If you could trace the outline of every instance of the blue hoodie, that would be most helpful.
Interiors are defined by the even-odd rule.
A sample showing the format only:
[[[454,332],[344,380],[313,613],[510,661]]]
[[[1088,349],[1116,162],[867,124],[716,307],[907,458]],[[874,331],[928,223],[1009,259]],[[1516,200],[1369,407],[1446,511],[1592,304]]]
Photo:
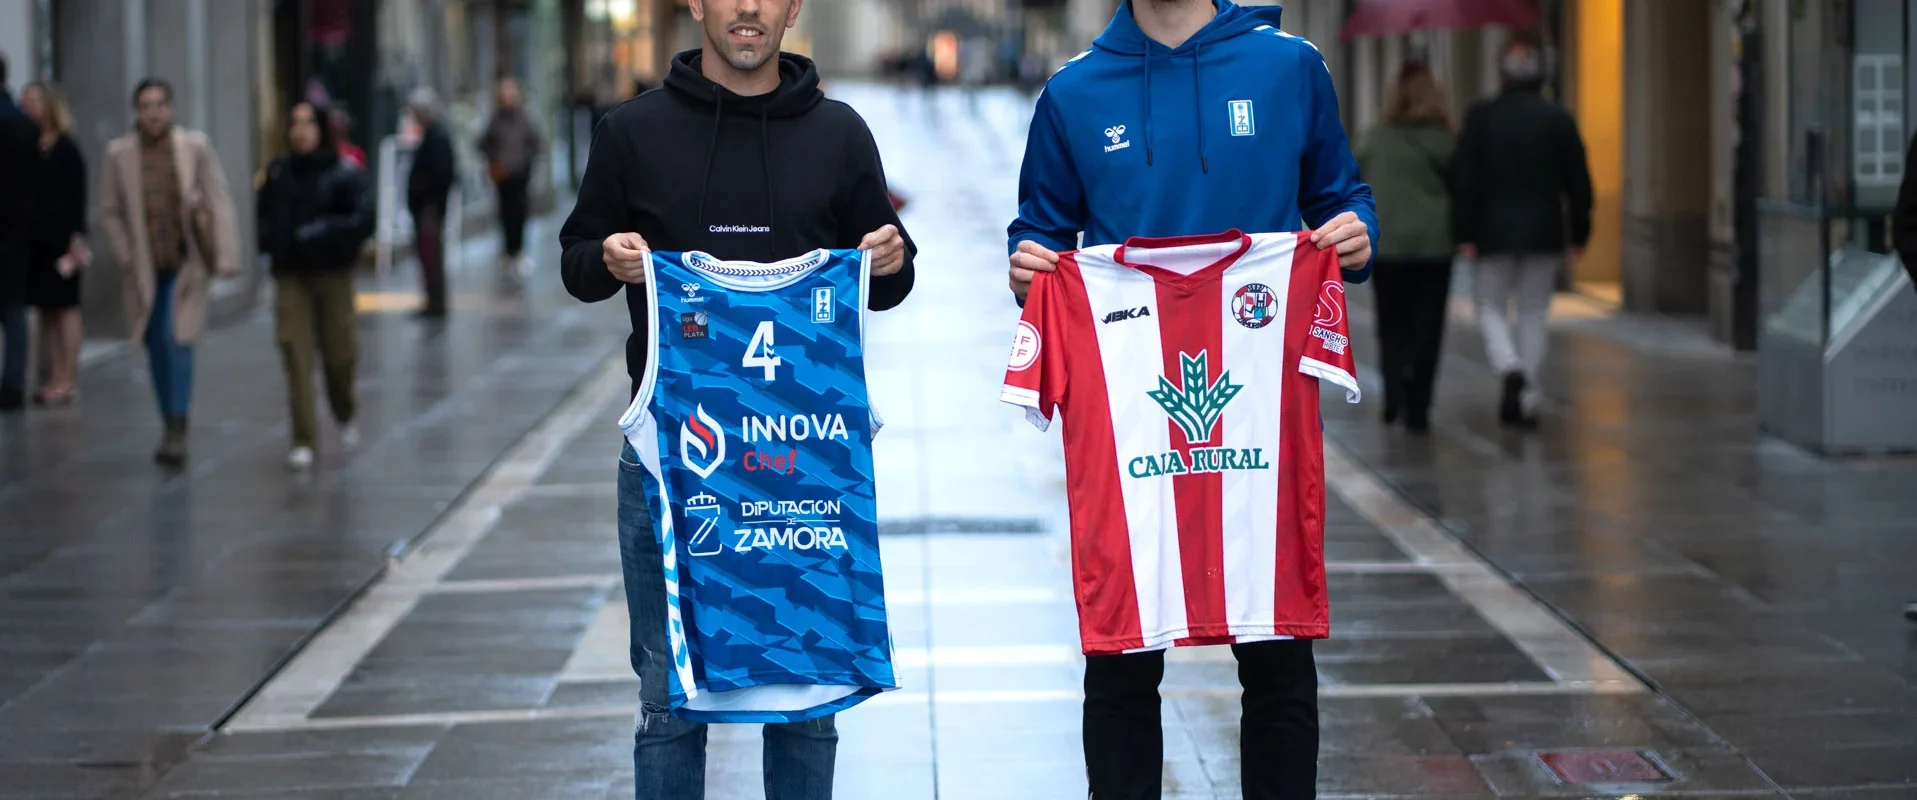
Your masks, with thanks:
[[[1263,233],[1315,229],[1343,211],[1353,211],[1368,225],[1375,252],[1379,226],[1370,189],[1362,182],[1342,125],[1330,70],[1313,44],[1278,30],[1280,7],[1247,8],[1216,0],[1217,16],[1177,49],[1168,49],[1145,36],[1132,17],[1131,0],[1125,0],[1094,46],[1054,73],[1037,101],[1020,176],[1018,217],[1008,228],[1011,249],[1027,239],[1059,252],[1075,248],[1076,233],[1084,232],[1083,246],[1120,243],[1129,238],[1207,234],[1234,229]],[[1344,272],[1347,282],[1363,282],[1370,272],[1370,265]]]

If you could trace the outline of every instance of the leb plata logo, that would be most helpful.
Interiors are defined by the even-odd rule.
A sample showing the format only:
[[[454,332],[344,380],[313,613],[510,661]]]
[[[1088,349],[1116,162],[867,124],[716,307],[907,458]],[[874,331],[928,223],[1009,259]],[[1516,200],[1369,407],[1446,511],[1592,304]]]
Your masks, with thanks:
[[[1242,390],[1243,386],[1231,382],[1229,371],[1222,371],[1214,382],[1210,378],[1208,350],[1194,356],[1181,352],[1179,356],[1181,368],[1180,382],[1175,384],[1164,376],[1159,377],[1159,388],[1147,393],[1180,429],[1186,441],[1187,449],[1134,457],[1128,462],[1127,473],[1134,478],[1205,473],[1250,469],[1269,469],[1261,448],[1237,448],[1225,446],[1195,447],[1213,443],[1214,439],[1223,439],[1220,424],[1223,410]]]

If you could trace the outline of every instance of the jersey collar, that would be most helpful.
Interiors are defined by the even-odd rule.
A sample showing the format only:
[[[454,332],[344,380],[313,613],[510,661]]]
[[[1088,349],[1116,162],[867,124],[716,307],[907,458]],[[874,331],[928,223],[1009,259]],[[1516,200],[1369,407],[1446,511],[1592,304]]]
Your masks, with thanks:
[[[1252,245],[1252,237],[1235,228],[1222,233],[1171,237],[1131,237],[1116,249],[1113,258],[1116,263],[1148,274],[1159,280],[1175,283],[1200,283],[1217,277],[1247,253]],[[1133,263],[1127,260],[1129,250],[1157,250],[1191,246],[1224,244],[1236,241],[1238,248],[1213,263],[1188,273],[1184,273],[1145,263]]]

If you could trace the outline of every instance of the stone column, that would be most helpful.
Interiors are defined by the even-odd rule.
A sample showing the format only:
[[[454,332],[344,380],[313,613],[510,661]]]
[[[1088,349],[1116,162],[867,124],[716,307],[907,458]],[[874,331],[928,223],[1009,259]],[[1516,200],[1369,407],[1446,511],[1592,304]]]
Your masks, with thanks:
[[[1626,309],[1672,313],[1701,313],[1706,310],[1713,169],[1711,150],[1714,102],[1711,98],[1711,9],[1708,0],[1627,0],[1625,18],[1625,175],[1623,199],[1621,284]]]
[[[36,5],[28,0],[9,0],[0,4],[0,54],[5,57],[8,67],[8,89],[17,92],[19,87],[37,78],[36,66],[39,62],[39,54],[35,45],[35,36],[38,29],[36,21]]]
[[[1707,32],[1710,67],[1710,127],[1711,199],[1708,225],[1710,261],[1710,276],[1707,306],[1714,337],[1729,343],[1737,338],[1734,326],[1738,313],[1738,250],[1736,242],[1736,160],[1740,135],[1737,115],[1738,105],[1735,90],[1739,54],[1736,41],[1736,18],[1730,0],[1710,0],[1710,15]]]

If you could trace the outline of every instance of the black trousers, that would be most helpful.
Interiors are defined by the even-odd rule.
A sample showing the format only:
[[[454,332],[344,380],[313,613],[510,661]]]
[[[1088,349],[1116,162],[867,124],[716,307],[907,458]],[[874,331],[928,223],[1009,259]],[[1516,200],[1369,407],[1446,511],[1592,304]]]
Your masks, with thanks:
[[[1257,642],[1232,646],[1242,687],[1241,772],[1244,800],[1309,800],[1315,797],[1318,744],[1317,678],[1310,640]],[[1091,656],[1086,659],[1083,741],[1092,800],[1157,800],[1161,797],[1163,745],[1159,684],[1164,674],[1165,655],[1163,650],[1112,656]]]
[[[1386,414],[1394,418],[1401,412],[1409,425],[1427,425],[1444,333],[1452,270],[1450,256],[1417,258],[1380,258],[1375,262],[1372,280],[1375,288],[1377,323],[1380,340],[1379,361],[1383,377]]]
[[[525,225],[529,214],[529,190],[530,176],[523,175],[510,177],[498,185],[498,212],[504,240],[504,252],[507,257],[518,257],[523,251]]]
[[[422,273],[422,285],[425,296],[425,311],[443,314],[447,309],[447,292],[444,260],[445,252],[445,220],[446,208],[442,205],[423,205],[412,210],[415,224],[415,246]]]

